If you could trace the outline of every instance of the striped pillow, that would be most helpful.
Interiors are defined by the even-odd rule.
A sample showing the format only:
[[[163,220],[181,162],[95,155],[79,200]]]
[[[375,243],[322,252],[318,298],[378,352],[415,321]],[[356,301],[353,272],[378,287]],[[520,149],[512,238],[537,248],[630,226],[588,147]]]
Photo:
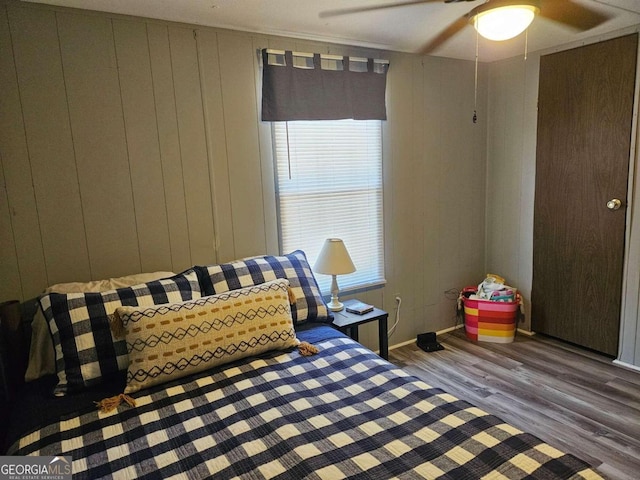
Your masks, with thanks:
[[[39,301],[50,330],[53,340],[58,383],[54,390],[55,395],[63,395],[101,382],[104,378],[126,369],[129,363],[124,339],[114,339],[110,329],[110,321],[117,307],[128,305],[132,306],[162,304],[200,298],[201,292],[196,272],[191,269],[169,278],[103,292],[58,294],[51,292],[40,297]]]
[[[298,250],[283,256],[259,256],[222,264],[194,267],[198,273],[202,289],[203,295],[212,295],[254,285],[281,278],[289,280],[291,289],[297,301],[291,306],[293,322],[298,324],[308,321],[331,321],[333,316],[326,306],[317,283],[303,251]]]

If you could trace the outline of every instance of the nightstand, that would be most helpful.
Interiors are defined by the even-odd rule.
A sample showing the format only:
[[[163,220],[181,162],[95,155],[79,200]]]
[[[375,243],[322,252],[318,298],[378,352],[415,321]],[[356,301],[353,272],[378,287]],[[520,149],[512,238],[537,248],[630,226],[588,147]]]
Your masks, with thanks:
[[[358,341],[358,329],[359,325],[374,321],[378,321],[379,347],[380,356],[388,361],[388,335],[387,328],[388,313],[380,309],[374,307],[373,311],[367,313],[362,315],[347,312],[346,308],[349,304],[357,302],[359,300],[352,299],[344,301],[345,309],[337,312],[333,312],[334,320],[332,325],[342,332],[350,336],[353,340]]]

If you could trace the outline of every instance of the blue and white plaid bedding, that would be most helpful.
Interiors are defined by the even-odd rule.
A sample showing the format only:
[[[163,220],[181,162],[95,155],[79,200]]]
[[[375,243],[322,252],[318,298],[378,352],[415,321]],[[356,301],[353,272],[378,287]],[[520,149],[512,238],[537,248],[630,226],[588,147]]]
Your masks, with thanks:
[[[499,419],[409,375],[348,338],[334,338],[317,343],[320,354],[304,358],[296,351],[251,360],[201,374],[183,383],[174,383],[136,394],[137,408],[122,406],[109,414],[86,410],[83,414],[65,417],[21,438],[10,450],[9,455],[72,455],[74,478],[111,478],[329,479],[351,478],[368,479],[415,478],[477,479],[482,477],[501,479],[530,478],[602,478],[581,461],[507,425]]]

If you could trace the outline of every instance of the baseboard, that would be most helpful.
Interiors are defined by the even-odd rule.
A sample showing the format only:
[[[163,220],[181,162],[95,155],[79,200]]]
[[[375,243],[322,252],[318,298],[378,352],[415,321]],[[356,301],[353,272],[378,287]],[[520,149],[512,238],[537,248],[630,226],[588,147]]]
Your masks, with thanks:
[[[450,327],[436,332],[436,335],[439,335],[451,332],[452,331],[459,329],[464,328],[464,324],[460,324],[453,327]]]
[[[536,332],[524,330],[522,329],[520,329],[518,327],[517,332],[528,336],[532,336],[536,335]]]
[[[436,336],[437,335],[445,334],[458,329],[464,328],[464,324],[453,326],[436,332]],[[411,344],[415,343],[416,339],[414,338],[401,343],[395,344],[389,347],[389,351]],[[517,329],[517,332],[528,336],[532,336],[536,335],[536,332],[529,331],[521,329]],[[630,368],[640,370],[640,367],[636,367],[631,365],[620,362],[622,366],[627,366]],[[375,353],[379,353],[378,349]]]
[[[407,345],[416,343],[416,338],[412,338],[414,339],[411,339],[401,343],[395,344],[389,347],[389,351],[402,347]],[[463,328],[464,325],[457,325],[457,326],[444,329],[436,332],[436,335],[440,335],[443,334],[448,333],[457,329]],[[380,351],[376,351],[377,354]]]
[[[621,361],[616,359],[612,363],[620,367],[640,372],[640,367],[635,365],[624,362]]]

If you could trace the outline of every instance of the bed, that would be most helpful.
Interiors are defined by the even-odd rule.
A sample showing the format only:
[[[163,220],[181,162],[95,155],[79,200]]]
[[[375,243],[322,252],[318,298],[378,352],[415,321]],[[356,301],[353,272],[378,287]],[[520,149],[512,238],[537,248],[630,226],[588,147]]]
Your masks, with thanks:
[[[96,295],[121,305],[108,315],[108,332],[86,334],[87,325],[65,331],[64,322],[77,323],[81,315],[63,310],[61,298],[41,297],[40,305],[49,323],[57,371],[26,383],[17,395],[7,432],[9,455],[71,456],[74,478],[184,478],[373,479],[406,478],[495,479],[603,478],[583,462],[463,401],[410,375],[331,327],[331,319],[302,251],[279,257],[268,256],[193,269],[167,279],[148,282],[144,288],[126,287],[146,296],[104,293],[60,293],[71,311],[83,297],[90,305],[83,312],[94,311]],[[77,337],[91,337],[104,351],[96,356],[86,354],[93,369],[82,364],[78,371],[69,358],[69,330]],[[217,324],[205,313],[217,308],[243,320],[239,331],[229,334],[230,322]],[[174,355],[186,345],[194,346],[198,338],[210,354],[197,353],[198,362],[179,362]],[[100,358],[111,342],[111,362]],[[147,363],[149,357],[161,357],[161,366]],[[269,326],[248,330],[266,318]],[[179,318],[181,330],[188,333],[178,335],[174,323]],[[85,352],[77,338],[73,346],[77,352]],[[167,319],[162,334],[153,329]],[[105,409],[103,399],[119,399]],[[124,334],[124,350],[117,333]],[[92,328],[104,329],[93,319]],[[170,356],[162,357],[172,343]],[[258,336],[265,341],[247,341]]]

